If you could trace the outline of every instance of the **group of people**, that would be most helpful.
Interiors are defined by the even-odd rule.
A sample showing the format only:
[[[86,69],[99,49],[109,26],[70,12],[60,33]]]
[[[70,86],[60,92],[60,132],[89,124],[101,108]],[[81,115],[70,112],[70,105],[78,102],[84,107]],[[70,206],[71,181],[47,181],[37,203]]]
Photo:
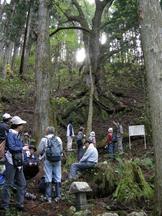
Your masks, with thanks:
[[[77,156],[78,162],[82,157],[84,152],[83,145],[86,139],[88,138],[88,140],[90,140],[96,147],[96,141],[95,132],[93,131],[92,130],[88,136],[87,138],[85,134],[84,131],[85,133],[85,128],[81,126],[79,129],[78,134],[76,136],[77,152]],[[67,138],[67,151],[71,151],[73,150],[72,148],[73,142],[73,138],[75,138],[74,129],[72,123],[72,121],[70,120],[67,126],[67,134],[66,132]]]
[[[23,144],[22,140],[20,138],[20,134],[22,131],[25,123],[27,122],[23,120],[18,116],[11,117],[11,115],[7,113],[6,112],[3,116],[3,121],[0,125],[0,138],[1,142],[5,142],[5,147],[6,145],[5,152],[5,182],[3,186],[2,193],[2,204],[1,208],[5,209],[6,211],[9,207],[10,195],[11,189],[15,186],[16,186],[17,192],[17,199],[16,206],[17,204],[17,209],[22,210],[24,207],[24,200],[26,189],[26,181],[23,170],[23,161],[24,153],[23,155],[24,150],[29,150],[29,148]]]
[[[61,198],[61,181],[62,177],[61,170],[62,172],[61,165],[61,158],[63,151],[63,144],[61,138],[57,136],[54,127],[47,127],[45,131],[45,135],[41,140],[38,146],[38,153],[44,160],[45,187],[45,193],[44,200],[48,201],[50,204],[52,201],[52,185],[54,182],[55,188],[55,201],[58,202]],[[77,156],[78,162],[71,165],[69,173],[69,179],[76,179],[77,177],[78,171],[81,171],[95,166],[98,161],[98,152],[93,142],[94,141],[93,136],[86,140],[86,137],[84,133],[84,128],[80,127],[77,137],[76,141],[78,146],[77,151]],[[67,127],[67,151],[71,151],[72,149],[72,143],[74,135],[74,130],[71,122],[70,121]]]
[[[106,138],[106,144],[105,148],[106,148],[110,158],[114,159],[116,153],[123,154],[124,152],[122,140],[123,140],[123,127],[120,121],[118,120],[112,122],[113,127],[108,128],[108,130]],[[76,137],[77,151],[77,155],[78,161],[82,158],[84,151],[83,146],[86,136],[84,133],[84,127],[80,127],[79,131]],[[72,121],[69,121],[69,123],[67,127],[67,151],[72,151],[72,146],[73,138],[75,137],[74,130],[72,123]],[[93,131],[91,131],[88,137],[88,141],[89,139],[96,147],[96,141],[95,132]]]
[[[27,122],[22,119],[18,116],[12,116],[6,112],[3,116],[3,122],[0,123],[0,145],[5,142],[5,152],[4,156],[5,160],[5,182],[3,186],[2,193],[2,203],[1,207],[5,210],[9,209],[10,196],[10,192],[11,188],[16,187],[17,192],[17,196],[16,205],[18,210],[23,210],[24,206],[24,200],[26,189],[26,182],[28,174],[28,170],[24,166],[32,164],[38,165],[38,159],[43,160],[43,164],[45,183],[45,191],[43,199],[51,204],[52,200],[53,184],[55,189],[55,197],[54,199],[57,203],[61,198],[61,185],[62,173],[61,162],[63,151],[63,143],[60,137],[59,138],[56,134],[55,128],[50,126],[46,128],[43,136],[37,148],[30,143],[30,137],[29,133],[22,134],[24,126]],[[81,126],[76,137],[77,151],[77,156],[78,162],[71,164],[69,175],[69,179],[76,179],[78,176],[78,171],[82,171],[94,167],[98,162],[98,152],[96,147],[96,143],[95,132],[91,131],[88,137],[84,134],[84,128]],[[113,155],[115,150],[114,143],[117,142],[119,148],[123,153],[122,140],[122,135],[123,131],[122,126],[118,122],[114,122],[115,127],[113,131],[112,127],[108,129],[107,144],[108,152]],[[74,131],[73,126],[70,120],[67,127],[67,151],[72,151],[72,144],[74,136]],[[116,137],[118,141],[113,141]],[[24,176],[25,169],[27,171]]]

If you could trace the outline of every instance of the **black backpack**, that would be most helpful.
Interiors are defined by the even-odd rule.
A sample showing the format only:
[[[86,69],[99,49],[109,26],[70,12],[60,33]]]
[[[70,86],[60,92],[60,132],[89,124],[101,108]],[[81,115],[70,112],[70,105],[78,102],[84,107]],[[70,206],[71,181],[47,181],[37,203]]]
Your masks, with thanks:
[[[117,136],[117,134],[113,134],[112,138],[112,142],[115,143],[118,141]]]
[[[52,138],[48,138],[47,141],[46,155],[46,159],[51,162],[57,162],[61,160],[61,154],[62,154],[61,150],[61,146],[58,140],[54,135]]]

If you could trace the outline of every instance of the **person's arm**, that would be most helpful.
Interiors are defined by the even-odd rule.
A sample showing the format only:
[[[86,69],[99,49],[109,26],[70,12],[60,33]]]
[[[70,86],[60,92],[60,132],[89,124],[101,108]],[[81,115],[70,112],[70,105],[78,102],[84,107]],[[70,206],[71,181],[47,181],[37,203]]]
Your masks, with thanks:
[[[63,151],[63,145],[62,141],[60,137],[57,137],[58,140],[60,144],[61,150],[62,153]]]
[[[87,161],[87,160],[89,157],[91,153],[90,149],[88,148],[81,159],[80,158],[80,162],[84,162]]]
[[[45,149],[46,141],[47,143],[47,138],[42,138],[38,146],[38,150],[37,148],[38,154],[40,154],[40,155],[44,153]]]

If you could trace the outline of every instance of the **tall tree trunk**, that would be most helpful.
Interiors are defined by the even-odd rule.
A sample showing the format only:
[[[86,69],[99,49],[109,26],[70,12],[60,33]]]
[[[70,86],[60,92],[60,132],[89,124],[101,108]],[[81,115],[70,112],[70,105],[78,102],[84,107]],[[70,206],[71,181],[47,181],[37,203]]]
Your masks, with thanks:
[[[90,85],[89,100],[89,108],[88,113],[87,128],[87,135],[89,135],[89,134],[92,130],[93,113],[93,105],[94,89],[94,84],[92,72],[92,68],[90,64],[89,65],[89,71]]]
[[[162,216],[162,138],[161,134],[162,128],[162,14],[159,2],[158,0],[140,0],[139,14],[141,22],[142,45],[143,47],[145,63],[147,74],[150,102],[152,122],[153,134],[153,140],[155,152],[156,166],[156,180],[155,184],[156,190],[155,214],[154,215],[158,216]]]
[[[6,4],[6,0],[2,1],[0,1],[0,18],[1,20],[4,12],[4,8]]]
[[[13,48],[13,43],[11,41],[7,41],[6,43],[5,50],[3,58],[3,64],[2,75],[2,79],[6,79],[7,73],[6,69],[7,65],[10,65],[11,67],[12,50]]]
[[[15,60],[17,56],[18,52],[19,44],[19,42],[15,42],[14,44],[13,53],[11,64],[11,69],[14,73]]]
[[[39,30],[38,34],[36,52],[36,92],[35,111],[34,128],[36,140],[39,140],[40,138],[43,134],[46,127],[48,126],[49,122],[49,117],[48,119],[49,111],[49,76],[51,67],[50,54],[49,33],[49,18],[48,1],[44,0],[39,0],[39,14],[38,18],[39,22],[38,30]]]
[[[27,70],[28,59],[30,50],[30,37],[31,21],[31,15],[32,17],[31,8],[31,1],[29,2],[29,6],[28,13],[26,19],[26,25],[25,29],[24,40],[22,50],[21,60],[20,64],[20,68],[19,73],[21,78],[24,78],[25,75]]]
[[[85,50],[88,50],[89,65],[90,71],[89,70],[90,80],[90,87],[89,104],[89,108],[87,126],[87,132],[89,132],[92,130],[93,114],[93,101],[95,90],[96,84],[100,83],[99,82],[99,76],[100,70],[99,72],[100,62],[100,41],[99,43],[100,33],[101,21],[103,12],[106,6],[109,7],[110,7],[113,1],[114,0],[109,0],[105,1],[96,1],[96,8],[94,16],[92,20],[92,29],[89,35],[89,39],[88,48]],[[86,35],[82,38],[85,38],[85,44],[87,44],[86,39]]]

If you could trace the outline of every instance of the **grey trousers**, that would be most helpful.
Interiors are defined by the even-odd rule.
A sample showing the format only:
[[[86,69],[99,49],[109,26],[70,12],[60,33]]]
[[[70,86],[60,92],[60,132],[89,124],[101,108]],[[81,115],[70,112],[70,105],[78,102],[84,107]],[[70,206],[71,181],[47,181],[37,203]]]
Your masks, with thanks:
[[[2,206],[6,208],[10,207],[9,206],[10,196],[10,190],[13,185],[15,185],[17,189],[17,200],[16,204],[19,206],[23,205],[24,201],[25,192],[26,188],[26,182],[23,171],[23,168],[20,169],[20,170],[12,165],[6,161],[5,167],[6,165],[5,176],[5,183],[2,190]]]
[[[96,164],[97,163],[87,162],[80,162],[78,163],[74,163],[71,165],[69,177],[71,179],[76,177],[77,175],[77,171],[82,171],[87,169],[90,168],[94,167]]]

